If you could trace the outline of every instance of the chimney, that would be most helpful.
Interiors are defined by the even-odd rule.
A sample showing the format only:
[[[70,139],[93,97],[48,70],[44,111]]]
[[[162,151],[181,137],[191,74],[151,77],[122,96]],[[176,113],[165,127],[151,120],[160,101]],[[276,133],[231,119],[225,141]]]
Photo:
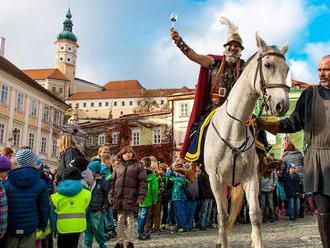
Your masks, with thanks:
[[[5,47],[5,38],[3,37],[1,37],[1,43],[0,52],[0,56],[4,57]]]

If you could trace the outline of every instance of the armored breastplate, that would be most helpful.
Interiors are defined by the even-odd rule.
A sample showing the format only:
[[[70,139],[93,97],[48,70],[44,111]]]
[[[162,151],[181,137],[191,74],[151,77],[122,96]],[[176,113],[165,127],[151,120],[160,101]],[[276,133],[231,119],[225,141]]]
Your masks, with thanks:
[[[224,70],[220,78],[217,83],[216,76],[220,68],[221,62],[222,61],[216,60],[210,69],[209,83],[211,84],[210,98],[211,100],[212,105],[216,107],[222,105],[227,98],[237,78],[236,74],[237,74],[236,64],[232,65],[226,63]]]

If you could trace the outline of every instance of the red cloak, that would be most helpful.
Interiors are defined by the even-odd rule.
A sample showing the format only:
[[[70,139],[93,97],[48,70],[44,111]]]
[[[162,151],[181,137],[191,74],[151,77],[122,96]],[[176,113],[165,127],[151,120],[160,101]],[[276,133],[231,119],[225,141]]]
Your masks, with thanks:
[[[194,104],[193,107],[190,117],[183,145],[182,146],[180,153],[180,158],[184,158],[188,148],[189,142],[189,138],[191,133],[191,129],[195,121],[199,119],[199,118],[205,109],[208,102],[210,98],[210,84],[208,83],[209,79],[209,69],[205,67],[201,67],[199,75],[198,81],[195,92]],[[210,56],[216,60],[221,60],[223,56],[217,55],[207,55]]]

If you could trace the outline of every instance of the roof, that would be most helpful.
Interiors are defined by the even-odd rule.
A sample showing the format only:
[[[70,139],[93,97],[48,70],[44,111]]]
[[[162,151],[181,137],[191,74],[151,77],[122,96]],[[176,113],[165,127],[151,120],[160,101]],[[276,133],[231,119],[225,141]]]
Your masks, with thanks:
[[[183,92],[191,91],[191,89],[186,88],[188,87],[182,87],[184,88],[180,88],[158,89],[147,89],[133,90],[129,89],[125,90],[106,90],[98,92],[78,92],[76,93],[71,95],[68,99],[69,100],[83,100],[104,99],[127,98],[133,98],[156,97],[167,97],[171,95],[176,93]]]
[[[80,83],[88,84],[95,87],[102,89],[105,89],[100,85],[96,84],[83,79],[75,77],[74,80],[79,82]]]
[[[50,79],[64,80],[68,80],[58,69],[54,68],[49,68],[51,69],[30,69],[22,70],[23,72],[31,78],[35,80]]]
[[[311,84],[310,84],[303,82],[292,79],[291,81],[292,83],[292,87],[294,87],[300,89],[304,89],[308,88]]]
[[[110,81],[103,86],[105,89],[106,90],[140,90],[145,88],[140,84],[138,80],[124,80],[122,81]]]
[[[99,126],[106,126],[114,124],[120,123],[123,121],[142,121],[141,117],[142,118],[149,118],[153,116],[167,115],[171,114],[171,111],[169,110],[165,110],[167,111],[156,111],[151,113],[135,114],[125,115],[119,118],[103,120],[91,122],[85,122],[80,124],[79,126],[84,129],[85,128],[87,128]]]
[[[28,76],[8,60],[0,55],[0,70],[2,70],[14,77],[18,79],[41,92],[47,95],[63,105],[67,108],[70,108],[70,106],[66,104],[61,99],[54,95],[39,84],[34,80]]]

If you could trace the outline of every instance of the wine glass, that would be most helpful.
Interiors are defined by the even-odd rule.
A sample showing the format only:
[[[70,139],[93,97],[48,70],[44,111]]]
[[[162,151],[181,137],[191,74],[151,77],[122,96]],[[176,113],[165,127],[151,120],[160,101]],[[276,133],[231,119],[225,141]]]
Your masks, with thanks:
[[[178,18],[177,14],[173,12],[172,12],[170,16],[171,25],[172,29],[174,29],[174,25]]]

